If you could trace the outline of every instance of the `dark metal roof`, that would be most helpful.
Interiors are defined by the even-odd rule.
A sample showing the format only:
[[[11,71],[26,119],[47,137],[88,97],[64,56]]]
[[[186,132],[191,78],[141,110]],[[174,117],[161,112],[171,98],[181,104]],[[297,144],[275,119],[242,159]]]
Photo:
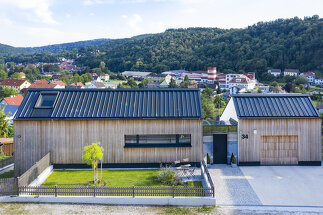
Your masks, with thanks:
[[[309,96],[302,94],[245,94],[241,95],[237,95],[233,96],[233,99],[238,118],[316,118],[320,117],[313,104]]]
[[[30,120],[53,119],[143,119],[195,119],[203,119],[199,89],[118,89],[114,90],[110,89],[29,89],[16,115],[15,120]],[[57,93],[57,97],[53,108],[34,108],[40,94]]]

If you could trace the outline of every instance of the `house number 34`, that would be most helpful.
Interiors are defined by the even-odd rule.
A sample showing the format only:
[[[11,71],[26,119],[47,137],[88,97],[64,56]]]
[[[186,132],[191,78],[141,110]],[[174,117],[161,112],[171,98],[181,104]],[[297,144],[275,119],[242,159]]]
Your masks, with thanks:
[[[241,137],[243,139],[248,139],[248,134],[242,134]]]

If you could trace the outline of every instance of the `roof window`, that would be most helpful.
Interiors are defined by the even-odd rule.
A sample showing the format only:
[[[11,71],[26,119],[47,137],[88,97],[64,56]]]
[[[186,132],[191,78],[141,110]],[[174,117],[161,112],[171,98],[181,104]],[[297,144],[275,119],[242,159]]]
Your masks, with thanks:
[[[40,94],[40,95],[35,106],[37,108],[53,108],[54,105],[56,100],[57,94],[58,93],[52,94]]]

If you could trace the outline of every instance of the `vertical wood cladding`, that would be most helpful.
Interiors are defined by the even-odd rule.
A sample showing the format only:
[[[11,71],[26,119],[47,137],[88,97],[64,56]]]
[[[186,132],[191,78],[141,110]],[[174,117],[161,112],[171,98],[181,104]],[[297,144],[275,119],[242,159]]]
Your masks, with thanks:
[[[284,161],[279,159],[280,156],[272,155],[270,159],[276,158],[276,160],[272,160],[273,163],[298,164],[295,160],[297,157],[297,161],[321,161],[321,119],[317,118],[315,119],[240,119],[238,127],[239,157],[239,162],[260,162],[264,157],[262,153],[266,153],[264,147],[269,147],[270,145],[262,143],[267,142],[271,142],[270,138],[279,138],[281,143],[284,142],[290,146],[283,146],[279,149],[282,156],[285,153],[288,158]],[[294,154],[287,154],[286,147],[291,148],[292,151],[297,149],[297,155]],[[268,152],[267,156],[271,156],[269,154],[275,152]],[[296,142],[296,145],[295,145],[291,142]],[[269,151],[275,148],[268,149]],[[290,153],[296,153],[294,152],[287,152]],[[248,138],[245,138],[247,134]],[[286,160],[290,159],[290,161]]]
[[[58,164],[80,164],[82,159],[82,153],[83,147],[94,142],[100,141],[104,149],[103,163],[148,163],[171,162],[188,158],[190,162],[198,162],[202,160],[202,120],[196,119],[187,119],[185,120],[42,120],[14,121],[15,135],[15,174],[19,175],[23,173],[46,154],[51,151],[51,163]],[[191,143],[192,147],[138,148],[124,148],[125,135],[139,135],[141,134],[191,134]]]

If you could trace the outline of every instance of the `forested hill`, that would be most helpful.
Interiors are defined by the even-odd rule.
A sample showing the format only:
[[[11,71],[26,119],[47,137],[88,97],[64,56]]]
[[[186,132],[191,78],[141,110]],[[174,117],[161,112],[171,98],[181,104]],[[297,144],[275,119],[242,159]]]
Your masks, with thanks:
[[[86,49],[80,50],[84,57],[78,58],[77,62],[82,65],[92,67],[98,67],[100,61],[105,61],[109,69],[114,72],[120,72],[128,70],[162,72],[171,69],[204,70],[209,66],[216,66],[220,72],[255,72],[259,75],[267,70],[267,68],[297,68],[303,71],[315,71],[323,69],[323,19],[316,16],[303,19],[297,18],[289,19],[280,19],[270,22],[261,22],[243,29],[234,29],[226,30],[214,28],[195,28],[168,30],[162,33],[150,35],[142,38],[135,38],[126,40],[112,40],[100,46],[101,55],[95,55]]]
[[[175,69],[198,70],[204,70],[209,66],[216,66],[218,71],[227,73],[236,72],[256,72],[258,77],[269,68],[296,68],[302,71],[323,71],[323,19],[318,16],[304,18],[280,19],[270,22],[262,22],[240,29],[199,28],[177,29],[171,29],[159,34],[140,35],[132,38],[110,40],[98,46],[83,47],[78,50],[67,51],[53,55],[43,54],[9,56],[0,58],[0,61],[6,62],[10,61],[26,63],[32,63],[46,60],[53,61],[59,56],[75,57],[82,56],[76,59],[77,65],[88,66],[92,68],[99,67],[100,62],[104,61],[111,72],[121,72],[128,70],[159,72]]]
[[[23,54],[44,53],[44,52],[55,53],[67,51],[74,49],[78,49],[83,47],[100,45],[110,40],[108,39],[96,39],[92,40],[80,41],[76,42],[66,43],[51,45],[36,47],[14,47],[2,44],[0,44],[0,54],[6,54],[10,55]]]

